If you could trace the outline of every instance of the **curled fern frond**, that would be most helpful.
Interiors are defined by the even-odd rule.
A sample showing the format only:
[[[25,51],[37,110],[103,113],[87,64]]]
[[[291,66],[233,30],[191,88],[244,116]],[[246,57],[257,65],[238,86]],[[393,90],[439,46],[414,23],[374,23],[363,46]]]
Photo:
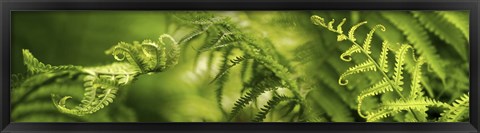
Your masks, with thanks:
[[[353,53],[361,53],[361,51],[360,47],[356,45],[352,45],[348,50],[341,54],[340,58],[344,61],[347,61],[348,62],[352,60],[351,56],[352,56]]]
[[[387,57],[389,49],[388,46],[389,46],[388,41],[384,41],[382,44],[382,50],[380,56],[380,60],[379,62],[380,68],[383,72],[387,73],[388,71],[388,55]]]
[[[178,46],[179,44],[173,37],[167,34],[162,34],[159,38],[159,40],[162,45],[162,46],[167,46],[167,44],[170,44],[170,46],[168,50],[167,51],[167,57],[164,59],[161,60],[166,60],[166,62],[165,66],[157,66],[156,69],[161,72],[161,71],[165,71],[163,70],[174,67],[178,62],[180,54],[180,47]],[[167,40],[171,42],[169,43],[165,42],[164,38],[165,39],[169,39]],[[167,47],[163,47],[165,48]]]
[[[269,78],[268,78],[264,80],[251,86],[246,86],[253,88],[243,96],[236,101],[229,116],[229,120],[231,120],[248,104],[256,98],[265,92],[275,90],[282,86],[279,82],[273,79]]]
[[[93,76],[85,76],[85,82],[86,92],[84,93],[84,97],[81,101],[81,104],[71,109],[66,106],[66,100],[73,98],[70,96],[66,96],[62,98],[57,102],[56,99],[56,95],[52,93],[52,99],[55,105],[60,112],[75,115],[81,116],[93,113],[107,106],[112,103],[118,90],[119,85],[115,81],[111,79],[101,79],[97,77]],[[97,90],[99,90],[103,93],[97,94]]]
[[[53,66],[41,63],[27,50],[23,50],[24,60],[26,67],[34,74],[39,75],[28,78],[24,82],[31,84],[38,84],[58,78],[67,78],[70,80],[75,80],[75,77],[83,77],[84,97],[80,100],[80,104],[72,108],[68,107],[66,103],[73,96],[65,96],[61,98],[55,94],[51,94],[52,99],[55,106],[60,112],[73,115],[81,116],[94,113],[112,103],[115,98],[119,88],[132,82],[136,76],[143,74],[147,74],[155,72],[161,72],[178,64],[178,58],[180,50],[177,43],[174,38],[166,34],[160,36],[159,41],[146,40],[141,43],[137,42],[130,44],[122,42],[106,51],[107,54],[112,54],[117,62],[101,66],[91,67],[69,66]],[[25,88],[35,88],[35,86],[22,86]]]
[[[355,40],[356,42],[356,39],[354,35],[354,33],[358,27],[359,27],[367,23],[367,21],[362,21],[364,22],[361,22],[357,24],[352,27],[351,28],[348,33],[348,39],[354,42]]]
[[[363,63],[350,68],[341,75],[338,81],[340,85],[346,85],[348,84],[348,80],[345,79],[345,77],[350,75],[355,74],[362,72],[372,71],[376,71],[376,67],[374,63],[370,60],[368,60]]]

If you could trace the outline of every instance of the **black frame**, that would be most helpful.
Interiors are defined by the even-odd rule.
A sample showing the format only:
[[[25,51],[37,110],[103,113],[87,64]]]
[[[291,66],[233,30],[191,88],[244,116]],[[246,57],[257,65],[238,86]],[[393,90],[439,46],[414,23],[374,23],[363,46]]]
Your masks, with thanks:
[[[123,0],[73,0],[67,1],[63,0],[1,0],[0,7],[1,27],[1,50],[0,58],[1,62],[0,71],[1,78],[0,83],[1,87],[0,92],[0,132],[4,133],[19,132],[70,132],[74,131],[85,132],[152,132],[156,131],[185,132],[223,132],[227,131],[234,132],[355,132],[463,132],[478,132],[480,126],[478,113],[479,105],[478,97],[480,93],[478,91],[480,84],[472,81],[478,81],[479,44],[478,40],[479,36],[479,13],[480,2],[476,0],[366,0],[337,0],[333,3],[326,0],[164,0],[160,1],[146,0],[133,1]],[[10,33],[10,17],[11,12],[16,10],[470,10],[470,106],[470,122],[462,123],[16,123],[10,122]]]

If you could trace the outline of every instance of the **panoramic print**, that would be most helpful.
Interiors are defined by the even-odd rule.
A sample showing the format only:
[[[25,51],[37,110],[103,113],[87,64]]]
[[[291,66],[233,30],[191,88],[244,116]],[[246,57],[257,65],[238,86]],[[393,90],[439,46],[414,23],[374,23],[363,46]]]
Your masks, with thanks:
[[[11,62],[11,122],[469,122],[469,11],[463,11],[171,11],[13,11],[12,15]]]

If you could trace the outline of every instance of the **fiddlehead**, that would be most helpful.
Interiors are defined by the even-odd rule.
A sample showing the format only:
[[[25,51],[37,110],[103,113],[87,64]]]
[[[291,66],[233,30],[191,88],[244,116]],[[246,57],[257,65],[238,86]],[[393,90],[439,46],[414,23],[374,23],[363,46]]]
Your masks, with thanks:
[[[167,69],[173,67],[178,63],[179,51],[178,43],[169,35],[165,34],[160,36],[158,41],[154,41],[146,40],[141,43],[137,42],[131,44],[123,42],[119,43],[111,49],[106,51],[107,54],[112,54],[114,58],[117,62],[108,65],[92,67],[68,66],[56,66],[46,65],[37,60],[28,50],[23,50],[24,57],[24,61],[28,69],[32,73],[51,74],[68,72],[72,75],[79,75],[83,80],[83,86],[85,90],[84,95],[79,105],[72,108],[66,106],[67,100],[72,98],[72,96],[67,96],[61,97],[55,94],[52,94],[52,99],[55,106],[60,112],[80,116],[91,114],[107,106],[113,102],[120,88],[132,82],[139,75],[165,71]],[[33,83],[31,82],[23,82],[26,83]]]

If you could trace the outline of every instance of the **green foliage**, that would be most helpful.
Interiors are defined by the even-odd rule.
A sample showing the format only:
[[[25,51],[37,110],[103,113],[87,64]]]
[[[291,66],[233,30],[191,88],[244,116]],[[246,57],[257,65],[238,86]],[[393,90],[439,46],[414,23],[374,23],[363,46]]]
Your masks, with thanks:
[[[444,113],[440,114],[443,116],[441,117],[440,117],[439,121],[447,122],[451,122],[462,121],[466,119],[468,119],[469,111],[469,96],[468,94],[464,94],[463,96],[454,102],[453,101],[452,105],[447,108]]]
[[[73,97],[71,96],[65,96],[61,98],[55,94],[52,94],[52,99],[55,106],[59,111],[63,113],[81,116],[96,112],[112,103],[115,98],[120,87],[130,84],[136,76],[156,72],[161,72],[176,65],[179,54],[179,49],[177,46],[177,42],[170,36],[165,34],[160,36],[159,41],[155,42],[148,40],[144,41],[141,43],[135,42],[132,44],[121,42],[117,45],[106,51],[107,54],[112,54],[118,62],[107,65],[91,67],[69,66],[54,66],[40,62],[27,50],[23,50],[24,60],[26,67],[32,74],[43,75],[52,75],[69,74],[68,78],[76,81],[76,77],[81,77],[83,80],[83,86],[85,90],[83,98],[80,102],[80,104],[72,108],[67,107],[67,101]],[[39,86],[47,84],[44,80],[50,80],[58,77],[54,76],[43,76],[39,79],[35,76],[25,80],[20,86],[30,89],[36,89],[30,86]],[[164,39],[166,38],[170,43],[167,51],[167,44]],[[38,82],[29,81],[29,80],[42,80]]]
[[[371,122],[459,122],[468,121],[469,58],[468,47],[468,12],[462,11],[268,11],[235,11],[223,12],[215,11],[191,12],[170,11],[166,12],[119,13],[112,12],[105,15],[65,14],[46,15],[39,12],[38,22],[32,23],[24,15],[15,19],[12,57],[14,62],[11,79],[12,95],[12,120],[20,122],[44,121],[53,122],[129,122],[133,121],[146,122],[226,122]],[[142,38],[153,38],[158,32],[170,33],[155,40],[134,41],[130,43],[121,42],[111,47],[112,42]],[[38,32],[51,28],[53,39]],[[114,57],[114,61],[100,54],[106,49],[105,53]],[[85,22],[93,28],[76,28]],[[59,24],[73,28],[65,32]],[[98,30],[101,26],[111,30]],[[328,22],[323,17],[332,19]],[[38,27],[39,23],[46,28]]]
[[[376,28],[378,27],[385,31],[385,27],[381,25],[378,25],[371,29],[364,41],[363,45],[358,44],[354,32],[362,25],[366,24],[366,21],[358,23],[352,27],[348,33],[348,39],[340,28],[336,30],[332,28],[333,19],[326,25],[324,18],[315,15],[310,18],[314,24],[318,25],[338,34],[337,37],[337,41],[349,41],[353,45],[339,57],[343,60],[349,62],[353,53],[362,53],[367,58],[365,62],[350,68],[339,76],[339,85],[347,85],[348,81],[345,77],[355,74],[365,73],[371,71],[377,72],[381,74],[383,79],[374,84],[372,87],[363,90],[357,97],[358,103],[357,107],[358,115],[364,118],[368,121],[377,121],[404,111],[414,116],[415,121],[423,121],[427,120],[428,115],[424,114],[430,106],[434,106],[448,108],[446,113],[443,114],[441,121],[446,121],[446,119],[453,121],[458,121],[457,116],[463,116],[465,108],[468,108],[468,96],[464,95],[461,100],[457,100],[453,107],[451,107],[447,104],[424,96],[420,82],[424,76],[421,73],[422,64],[426,61],[428,62],[429,58],[424,59],[423,56],[417,59],[412,47],[407,44],[403,44],[398,50],[394,51],[395,55],[395,64],[393,68],[393,76],[389,76],[387,63],[388,43],[384,40],[379,60],[374,60],[370,47],[371,40]],[[362,110],[362,104],[365,98],[370,96],[383,95],[396,92],[397,98],[391,101],[385,101],[375,110]],[[413,70],[410,77],[412,81],[410,82],[411,86],[410,88],[403,87],[404,83],[404,68],[407,58],[413,61]],[[409,92],[409,96],[404,96],[405,91]],[[429,53],[425,51],[432,50],[433,49],[424,49],[424,53]],[[407,52],[411,49],[411,57]],[[341,22],[338,27],[342,26],[344,22]],[[366,111],[366,115],[362,113]]]
[[[263,41],[259,41],[256,36],[243,32],[227,18],[215,16],[205,12],[198,13],[178,14],[177,17],[181,22],[189,24],[198,25],[197,29],[187,35],[184,40],[188,40],[207,32],[214,32],[213,36],[207,38],[213,38],[211,43],[203,44],[199,52],[212,51],[218,51],[227,53],[223,56],[228,57],[233,49],[238,49],[242,52],[243,56],[238,56],[233,59],[224,58],[222,62],[222,66],[212,82],[220,79],[217,85],[216,93],[218,104],[222,110],[222,90],[224,90],[224,81],[227,74],[232,68],[238,64],[243,63],[247,60],[253,60],[254,67],[255,67],[250,77],[255,78],[250,81],[243,80],[243,90],[250,90],[236,101],[228,118],[228,120],[232,120],[247,105],[251,102],[256,100],[258,96],[266,92],[274,91],[280,87],[284,87],[289,89],[293,95],[293,98],[302,102],[304,97],[299,94],[299,89],[295,80],[291,79],[291,73],[289,72],[288,65],[282,64],[278,53],[273,48],[270,43]],[[269,109],[259,109],[261,110],[253,120],[256,121],[262,121],[267,113],[269,113],[274,106],[265,106]],[[273,101],[272,100],[271,104],[278,103]],[[228,65],[228,61],[230,61],[231,65]],[[246,71],[245,66],[242,71]],[[263,69],[260,71],[257,69],[259,68]],[[292,104],[291,106],[296,106],[296,104]],[[256,78],[258,77],[265,77],[263,78]]]

